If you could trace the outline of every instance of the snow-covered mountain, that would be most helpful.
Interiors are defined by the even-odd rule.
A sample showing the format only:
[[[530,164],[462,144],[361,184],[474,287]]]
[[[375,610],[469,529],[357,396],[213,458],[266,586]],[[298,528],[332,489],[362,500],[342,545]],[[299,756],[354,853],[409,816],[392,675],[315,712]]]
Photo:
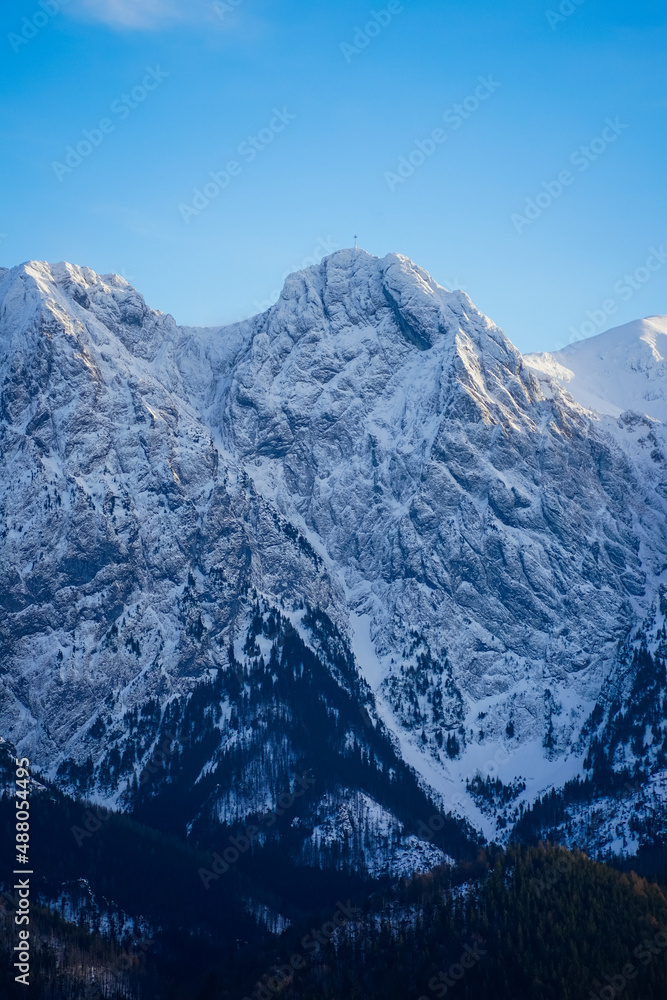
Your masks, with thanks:
[[[585,340],[574,343],[557,352],[526,355],[525,361],[540,375],[555,379],[582,405],[603,414],[618,416],[624,411],[630,410],[645,414],[663,423],[667,422],[667,316],[654,316],[635,321]]]
[[[224,329],[179,328],[171,317],[153,311],[123,279],[67,265],[29,264],[0,273],[1,500],[3,518],[0,733],[69,790],[136,810],[153,823],[175,814],[200,841],[218,823],[240,823],[265,808],[307,767],[324,776],[309,807],[295,815],[292,857],[308,865],[325,844],[332,865],[353,846],[355,863],[375,872],[422,867],[428,850],[416,843],[415,806],[452,811],[487,837],[503,837],[538,796],[586,772],[594,748],[610,739],[614,712],[640,711],[631,695],[639,664],[632,658],[651,638],[654,672],[660,670],[661,588],[667,568],[667,473],[660,420],[663,319],[625,328],[552,356],[523,356],[462,292],[448,292],[407,258],[341,251],[288,279],[279,301],[263,315]],[[662,723],[646,720],[647,745],[609,767],[643,769],[642,787],[661,773]],[[167,760],[147,787],[138,779],[158,746]],[[454,852],[466,838],[452,826],[447,851]]]

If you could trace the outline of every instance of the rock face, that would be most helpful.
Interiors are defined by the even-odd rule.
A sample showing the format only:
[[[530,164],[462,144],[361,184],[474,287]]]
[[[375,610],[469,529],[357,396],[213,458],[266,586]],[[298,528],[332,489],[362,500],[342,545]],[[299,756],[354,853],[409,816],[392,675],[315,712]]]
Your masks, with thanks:
[[[448,293],[406,259],[392,255],[380,261],[362,253],[342,252],[288,281],[279,304],[250,326],[249,342],[211,412],[230,445],[250,466],[255,481],[288,516],[295,510],[324,547],[345,585],[351,610],[369,621],[375,662],[359,662],[402,730],[414,730],[448,771],[447,735],[461,746],[509,739],[507,752],[533,740],[550,755],[569,749],[612,661],[616,645],[635,621],[636,607],[650,605],[666,551],[661,497],[638,484],[635,467],[607,430],[563,394],[546,393],[506,337],[459,292]]]
[[[2,524],[0,732],[64,784],[112,802],[130,802],[133,782],[164,727],[169,705],[179,703],[177,729],[182,739],[187,700],[220,673],[237,677],[250,702],[261,688],[246,744],[231,689],[214,688],[219,711],[199,721],[219,734],[210,755],[219,777],[190,807],[189,823],[249,814],[270,785],[242,754],[232,763],[226,726],[235,717],[235,745],[259,748],[249,733],[261,717],[265,745],[300,747],[283,755],[282,777],[302,761],[304,748],[287,721],[293,692],[267,724],[264,666],[298,641],[317,658],[347,702],[336,754],[365,753],[380,732],[385,770],[407,761],[438,801],[466,817],[487,836],[497,836],[496,818],[480,799],[479,781],[498,776],[516,809],[582,771],[592,732],[583,726],[622,666],[619,649],[654,608],[667,560],[666,471],[661,425],[640,413],[606,416],[573,399],[555,361],[527,361],[462,292],[448,292],[406,258],[343,250],[289,279],[276,306],[252,320],[219,330],[180,329],[169,316],[152,311],[124,280],[67,265],[28,264],[0,274],[1,486]],[[394,809],[396,850],[408,851],[391,785],[352,787],[343,767],[320,794],[314,829],[325,831],[345,800],[361,825]],[[312,608],[325,612],[327,641],[318,633]],[[225,787],[231,773],[246,775],[231,798]],[[143,712],[155,721],[139,739]],[[361,704],[367,725],[352,717]]]
[[[252,584],[255,571],[276,591],[318,595],[335,606],[330,583],[284,532],[278,519],[245,482],[242,470],[222,457],[178,367],[179,356],[189,360],[188,342],[169,317],[148,310],[138,294],[117,277],[102,277],[68,266],[31,265],[8,273],[2,283],[3,555],[2,567],[3,728],[11,740],[20,740],[39,766],[51,767],[93,718],[101,702],[112,692],[131,704],[148,697],[166,698],[204,676],[207,669],[227,660],[228,636],[239,613],[239,593]]]

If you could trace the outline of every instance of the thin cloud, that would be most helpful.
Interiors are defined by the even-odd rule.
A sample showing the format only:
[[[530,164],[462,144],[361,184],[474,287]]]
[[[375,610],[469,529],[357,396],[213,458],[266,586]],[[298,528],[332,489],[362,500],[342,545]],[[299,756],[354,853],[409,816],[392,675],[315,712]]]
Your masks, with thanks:
[[[110,26],[128,29],[149,30],[172,25],[180,21],[196,21],[209,20],[216,15],[213,2],[192,0],[77,0],[70,10],[88,20],[102,21]]]

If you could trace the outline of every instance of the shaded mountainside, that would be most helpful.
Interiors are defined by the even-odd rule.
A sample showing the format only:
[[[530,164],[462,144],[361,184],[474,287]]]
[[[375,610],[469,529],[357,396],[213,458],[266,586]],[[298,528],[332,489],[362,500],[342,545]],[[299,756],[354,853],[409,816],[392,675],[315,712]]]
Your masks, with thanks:
[[[481,851],[477,858],[456,869],[439,869],[369,895],[332,896],[329,904],[306,916],[293,911],[294,923],[280,934],[261,938],[240,902],[249,884],[231,873],[222,902],[214,893],[193,893],[191,879],[198,857],[177,843],[116,815],[82,849],[82,855],[69,854],[51,874],[59,885],[59,900],[49,908],[34,906],[32,995],[53,1000],[233,1000],[283,997],[287,1000],[326,1000],[338,997],[443,998],[452,989],[469,1000],[515,1000],[578,1000],[581,996],[608,997],[610,987],[638,1000],[662,998],[667,974],[667,897],[661,887],[590,861],[582,854],[544,847]],[[0,981],[4,995],[13,996],[10,970],[12,896],[5,893],[0,903]],[[43,814],[60,829],[81,809],[57,794]],[[66,881],[78,859],[90,875],[85,887]],[[79,900],[79,926],[59,915]],[[107,891],[123,901],[124,910],[98,894]],[[142,909],[141,921],[132,922],[133,907]],[[109,880],[109,859],[120,877]],[[42,878],[41,892],[48,898],[48,879]],[[100,935],[100,915],[108,921]],[[158,876],[167,868],[169,881]]]
[[[539,849],[516,849],[483,859],[483,873],[470,871],[464,883],[437,872],[406,883],[358,918],[354,928],[343,930],[319,961],[292,975],[281,995],[312,1000],[337,997],[442,998],[452,992],[469,1000],[522,997],[528,1000],[577,1000],[584,996],[609,996],[610,982],[618,993],[646,1000],[662,997],[667,976],[667,899],[663,890],[633,875],[620,874],[573,852]],[[260,983],[270,984],[270,972]]]

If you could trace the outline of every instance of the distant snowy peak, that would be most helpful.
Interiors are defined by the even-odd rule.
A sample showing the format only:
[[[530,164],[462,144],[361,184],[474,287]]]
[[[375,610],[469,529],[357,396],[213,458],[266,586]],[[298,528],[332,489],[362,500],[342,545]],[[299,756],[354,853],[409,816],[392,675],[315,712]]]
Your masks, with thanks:
[[[634,321],[591,338],[570,345],[555,353],[527,354],[524,360],[542,379],[553,380],[567,390],[580,405],[603,414],[617,416],[628,410],[638,411],[667,424],[667,316],[662,315]]]

